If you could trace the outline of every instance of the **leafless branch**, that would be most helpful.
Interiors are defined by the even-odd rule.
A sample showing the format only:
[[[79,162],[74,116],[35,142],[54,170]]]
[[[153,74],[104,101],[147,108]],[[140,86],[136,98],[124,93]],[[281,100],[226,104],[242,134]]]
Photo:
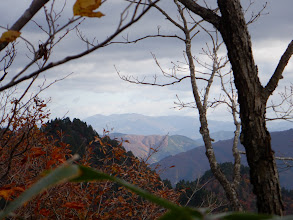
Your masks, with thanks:
[[[144,77],[141,81],[138,77],[131,76],[127,76],[121,75],[119,71],[116,70],[118,75],[120,78],[121,79],[130,83],[145,85],[149,85],[163,87],[173,85],[178,83],[185,79],[191,77],[189,76],[185,76],[181,78],[180,78],[176,81],[170,82],[172,83],[167,83],[161,84],[157,83],[157,75],[153,76],[153,82],[145,82],[145,78]]]
[[[26,25],[41,8],[50,0],[33,0],[30,6],[29,7],[19,19],[13,24],[11,28],[9,28],[10,30],[19,31]],[[0,51],[1,51],[9,44],[4,42],[0,44]]]
[[[0,82],[4,80],[8,73],[8,70],[9,68],[12,64],[15,58],[17,53],[15,47],[15,43],[12,43],[11,46],[6,48],[5,55],[1,58],[0,62],[1,66],[3,62],[3,68],[0,68],[1,73],[3,70],[3,74],[0,79]]]
[[[276,156],[275,158],[278,160],[291,161],[293,161],[293,157],[280,157]],[[244,154],[245,156],[246,152],[242,151],[239,151],[240,154]]]
[[[207,185],[212,179],[207,180],[205,183],[200,185],[199,182],[200,182],[200,178],[198,178],[197,181],[196,186],[193,190],[191,195],[189,196],[187,201],[185,205],[183,206],[187,206],[190,202],[195,194]]]
[[[266,119],[267,121],[280,120],[292,121],[293,117],[293,87],[292,85],[289,87],[285,87],[283,92],[280,92],[279,95],[280,99],[277,103],[273,101],[271,101],[271,105],[270,105],[266,107],[267,111],[272,109],[272,113],[275,114],[275,117],[267,117],[266,115]]]
[[[267,2],[265,2],[265,3],[262,7],[262,9],[258,10],[258,11],[255,15],[254,10],[251,14],[251,17],[250,18],[246,24],[249,25],[257,21],[261,16],[269,14],[267,13],[263,13],[267,6]],[[254,3],[254,2],[250,0],[250,2],[246,10],[244,10],[244,14],[246,14],[250,8]]]
[[[181,3],[186,7],[200,16],[205,20],[209,22],[215,26],[217,28],[219,25],[220,21],[220,17],[214,12],[218,10],[219,9],[212,10],[201,6],[195,2],[191,0],[177,0]]]
[[[265,96],[267,100],[272,93],[273,93],[276,88],[278,84],[279,80],[283,78],[282,74],[290,59],[293,53],[293,39],[289,44],[286,50],[283,54],[276,68],[274,73],[267,84],[264,89],[265,91]]]
[[[94,51],[107,45],[117,36],[122,32],[133,24],[137,22],[152,6],[156,4],[159,0],[156,0],[148,6],[141,12],[137,15],[137,9],[138,5],[136,5],[131,20],[127,22],[124,25],[124,22],[126,18],[127,10],[125,9],[122,13],[120,22],[116,31],[108,37],[102,42],[87,50],[77,54],[70,56],[68,56],[60,60],[55,62],[51,62],[45,65],[39,69],[30,73],[23,75],[23,73],[38,59],[35,59],[28,64],[23,70],[16,74],[15,75],[12,80],[5,84],[0,87],[0,91],[2,91],[18,84],[22,82],[38,75],[41,73],[46,71],[52,68],[63,64],[73,60],[77,59],[93,52]],[[127,8],[131,6],[133,4],[130,4]]]

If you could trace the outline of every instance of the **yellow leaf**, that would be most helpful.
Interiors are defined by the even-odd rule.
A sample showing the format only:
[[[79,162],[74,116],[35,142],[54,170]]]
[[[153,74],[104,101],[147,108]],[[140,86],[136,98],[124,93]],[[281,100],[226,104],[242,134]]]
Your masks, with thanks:
[[[79,16],[96,17],[100,18],[100,17],[104,16],[104,14],[100,12],[95,12],[93,11],[100,7],[101,3],[101,0],[76,0],[76,2],[73,7],[74,16]]]
[[[6,200],[10,200],[11,195],[13,194],[13,190],[9,189],[3,189],[5,190],[1,190],[0,193],[0,197],[4,198]]]
[[[6,200],[12,200],[12,198],[11,197],[15,195],[17,191],[18,192],[23,192],[24,190],[24,188],[20,187],[12,187],[14,188],[6,187],[8,188],[3,187],[5,188],[0,188],[0,199],[1,197],[4,198]]]
[[[21,32],[11,30],[7,30],[9,31],[4,32],[1,37],[0,39],[0,43],[7,42],[11,42],[15,40],[16,40],[16,38],[20,36]]]

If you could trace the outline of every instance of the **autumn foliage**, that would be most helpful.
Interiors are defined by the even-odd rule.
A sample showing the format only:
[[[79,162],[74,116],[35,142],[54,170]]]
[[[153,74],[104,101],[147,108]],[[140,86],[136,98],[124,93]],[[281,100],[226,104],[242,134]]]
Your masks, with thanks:
[[[0,39],[0,43],[7,42],[12,42],[16,40],[16,39],[22,34],[18,31],[9,30],[5,32],[1,35]]]
[[[1,209],[5,208],[9,202],[13,200],[21,193],[28,188],[47,172],[52,169],[63,163],[72,156],[72,148],[69,144],[64,142],[62,137],[64,134],[61,130],[55,129],[60,138],[58,138],[45,132],[46,129],[40,129],[38,125],[43,122],[48,115],[44,113],[45,104],[38,100],[32,109],[26,114],[19,117],[14,115],[9,129],[1,129],[0,152],[1,161],[0,168],[0,184]],[[58,185],[43,192],[14,213],[16,219],[19,217],[37,219],[155,219],[163,214],[165,210],[145,200],[134,193],[129,191],[113,182],[106,181],[104,182],[64,183]],[[83,156],[78,163],[95,168],[101,171],[121,178],[161,197],[176,202],[179,194],[166,187],[157,174],[149,169],[146,164],[142,162],[131,154],[126,152],[123,147],[123,143],[112,140],[108,136],[103,137],[95,136],[91,142],[85,147]]]
[[[101,18],[100,17],[104,16],[104,14],[98,11],[98,12],[93,11],[95,10],[101,6],[101,0],[77,0],[74,5],[73,8],[74,15],[77,16],[95,17]]]

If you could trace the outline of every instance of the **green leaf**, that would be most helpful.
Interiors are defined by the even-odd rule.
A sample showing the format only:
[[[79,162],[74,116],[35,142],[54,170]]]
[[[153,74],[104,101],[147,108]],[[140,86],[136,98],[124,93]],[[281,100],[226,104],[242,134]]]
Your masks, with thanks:
[[[112,176],[99,171],[91,168],[80,165],[77,165],[80,171],[80,175],[70,180],[73,182],[84,182],[97,180],[99,181],[106,180],[115,181],[115,179],[119,179]]]
[[[30,188],[28,189],[24,192],[17,198],[8,205],[8,206],[4,211],[0,212],[0,219],[2,219],[21,206],[43,191],[44,190],[55,185],[66,181],[75,177],[79,176],[81,172],[80,171],[78,166],[76,165],[63,165],[49,173],[48,175],[41,179]]]

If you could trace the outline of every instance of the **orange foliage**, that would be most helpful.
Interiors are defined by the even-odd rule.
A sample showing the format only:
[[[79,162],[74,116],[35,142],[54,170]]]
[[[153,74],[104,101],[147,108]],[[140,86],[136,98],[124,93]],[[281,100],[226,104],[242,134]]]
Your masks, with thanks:
[[[107,181],[103,182],[64,183],[45,191],[19,209],[15,214],[24,218],[39,219],[155,219],[163,214],[166,211],[147,201],[113,182]],[[7,161],[0,164],[0,182],[1,180],[0,197],[6,206],[9,201],[14,199],[22,192],[38,180],[40,176],[44,175],[44,171],[58,166],[71,156],[70,145],[54,140],[45,134],[36,126],[38,122],[43,121],[46,116],[42,109],[46,106],[42,106],[29,113],[28,115],[14,118],[12,125],[13,129],[2,133],[0,141],[0,161]],[[91,166],[107,173],[117,176],[157,195],[172,201],[177,201],[179,194],[165,187],[157,174],[149,169],[146,164],[131,155],[127,155],[122,147],[122,143],[114,146],[108,143],[108,137],[102,139],[98,138],[88,147],[85,156],[78,162],[87,166]],[[97,159],[97,152],[103,153],[104,157]]]

